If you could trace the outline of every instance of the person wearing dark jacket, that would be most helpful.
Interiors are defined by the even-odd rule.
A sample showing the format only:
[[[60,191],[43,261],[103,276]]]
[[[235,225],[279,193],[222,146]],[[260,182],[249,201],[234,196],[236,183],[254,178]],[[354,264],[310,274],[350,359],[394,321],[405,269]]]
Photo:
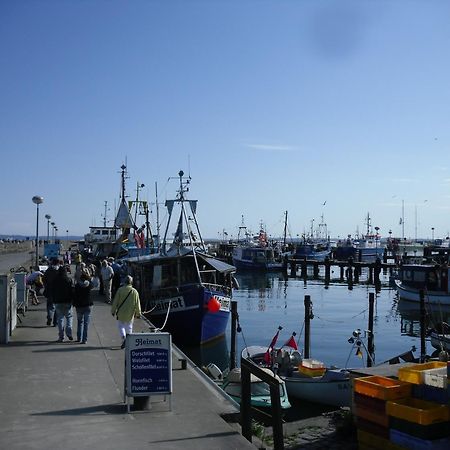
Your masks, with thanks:
[[[43,276],[44,292],[44,296],[46,297],[47,315],[47,325],[51,327],[52,323],[55,327],[56,323],[55,305],[53,301],[54,293],[54,282],[57,276],[59,267],[60,267],[58,258],[51,258],[51,265],[48,267]]]
[[[90,278],[87,274],[82,274],[79,281],[75,284],[73,302],[77,315],[77,342],[81,342],[83,344],[87,344],[88,334],[88,330],[93,303],[91,296],[91,287]]]
[[[59,337],[58,342],[64,342],[64,332],[68,338],[71,342],[73,340],[72,331],[72,323],[73,319],[72,312],[72,281],[68,275],[65,267],[61,266],[58,270],[57,276],[55,277],[54,284],[53,301],[55,305]]]

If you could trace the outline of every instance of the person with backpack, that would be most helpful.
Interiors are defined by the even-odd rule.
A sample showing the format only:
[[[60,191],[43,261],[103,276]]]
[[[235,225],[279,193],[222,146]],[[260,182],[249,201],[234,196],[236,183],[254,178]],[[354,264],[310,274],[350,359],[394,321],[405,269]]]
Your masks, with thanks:
[[[128,274],[125,279],[125,284],[117,290],[111,308],[111,314],[117,318],[118,327],[122,342],[121,349],[125,348],[126,339],[126,335],[132,333],[134,318],[139,318],[141,314],[140,300],[138,291],[132,286],[133,278]]]

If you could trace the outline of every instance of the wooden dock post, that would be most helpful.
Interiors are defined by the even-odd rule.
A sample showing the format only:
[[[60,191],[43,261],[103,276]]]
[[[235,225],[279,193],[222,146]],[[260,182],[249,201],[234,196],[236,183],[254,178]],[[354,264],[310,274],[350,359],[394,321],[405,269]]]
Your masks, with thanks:
[[[369,284],[373,284],[373,269],[374,269],[372,264],[369,264],[368,269],[369,267],[369,277],[368,282]]]
[[[233,300],[231,302],[231,328],[230,361],[230,370],[236,368],[236,346],[237,320],[238,316],[237,309],[237,301]]]
[[[290,265],[290,269],[291,277],[296,277],[297,272],[297,268],[296,263],[294,260],[291,260]]]
[[[420,300],[420,343],[421,347],[420,354],[420,362],[424,364],[426,357],[426,346],[425,337],[426,333],[425,318],[426,313],[425,306],[425,300],[424,291],[422,288],[419,292]]]
[[[328,256],[327,256],[324,261],[325,269],[325,283],[329,283],[330,281],[330,269],[331,265],[330,264],[330,260]]]
[[[344,277],[345,267],[344,265],[340,265],[340,281],[344,281]]]
[[[350,257],[348,260],[347,277],[349,283],[352,283],[353,281],[353,258]]]
[[[354,269],[354,280],[357,284],[359,281],[359,277],[361,272],[361,268],[357,266],[355,266]]]
[[[373,362],[374,356],[374,337],[373,333],[374,311],[374,307],[375,295],[372,291],[369,295],[369,308],[368,331],[368,348],[367,363],[367,367],[371,367]]]
[[[307,278],[307,262],[306,257],[302,260],[301,265],[301,277],[305,279]]]
[[[314,278],[318,278],[319,274],[319,263],[316,261],[314,261],[313,264],[313,276]]]
[[[380,283],[381,264],[381,260],[378,258],[377,258],[374,264],[374,282],[376,283]]]
[[[304,358],[310,358],[310,321],[313,317],[310,296],[305,294],[304,301],[304,306],[305,310],[304,315],[305,326],[304,345]]]

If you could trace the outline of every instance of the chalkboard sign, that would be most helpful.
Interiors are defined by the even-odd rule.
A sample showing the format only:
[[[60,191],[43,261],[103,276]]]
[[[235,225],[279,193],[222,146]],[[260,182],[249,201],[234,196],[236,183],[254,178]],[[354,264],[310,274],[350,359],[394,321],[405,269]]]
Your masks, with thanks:
[[[126,377],[126,395],[130,397],[140,396],[161,395],[172,394],[172,350],[171,335],[168,333],[133,333],[127,335],[125,351]]]

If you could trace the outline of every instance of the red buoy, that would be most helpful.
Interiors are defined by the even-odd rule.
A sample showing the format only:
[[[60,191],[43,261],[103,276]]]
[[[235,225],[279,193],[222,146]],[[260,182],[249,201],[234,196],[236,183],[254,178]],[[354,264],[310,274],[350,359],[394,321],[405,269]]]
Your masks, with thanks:
[[[215,313],[219,311],[221,306],[221,305],[218,299],[214,296],[212,296],[209,300],[207,304],[207,308],[209,312]]]

